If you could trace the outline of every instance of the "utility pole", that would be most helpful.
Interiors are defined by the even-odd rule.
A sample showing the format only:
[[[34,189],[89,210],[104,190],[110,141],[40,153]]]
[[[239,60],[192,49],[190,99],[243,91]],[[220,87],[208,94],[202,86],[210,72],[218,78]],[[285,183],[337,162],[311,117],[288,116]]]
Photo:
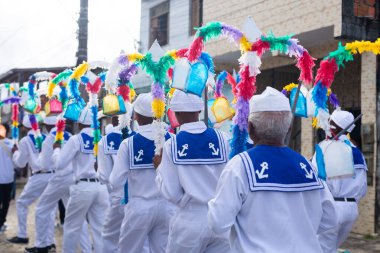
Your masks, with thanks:
[[[80,0],[80,13],[78,21],[78,25],[79,27],[77,36],[78,40],[78,49],[76,54],[77,60],[76,65],[80,65],[83,61],[87,61],[87,52],[88,32],[88,0]]]

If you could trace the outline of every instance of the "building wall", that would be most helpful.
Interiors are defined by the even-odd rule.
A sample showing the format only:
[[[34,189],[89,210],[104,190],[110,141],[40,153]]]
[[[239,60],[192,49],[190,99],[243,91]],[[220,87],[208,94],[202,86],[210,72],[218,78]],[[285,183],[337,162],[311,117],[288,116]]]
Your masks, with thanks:
[[[190,11],[190,1],[186,0],[170,0],[169,17],[169,41],[168,45],[162,47],[166,50],[183,48],[184,47],[188,47],[192,40],[192,36],[189,35]],[[143,0],[141,4],[141,15],[140,34],[140,38],[142,45],[142,51],[145,52],[149,49],[150,45],[148,45],[149,41],[150,14],[150,9],[155,6],[166,1],[164,0]]]
[[[317,1],[303,0],[294,0],[290,1],[276,0],[252,0],[248,1],[234,0],[204,0],[203,12],[204,14],[204,23],[211,21],[222,21],[227,24],[242,28],[246,16],[252,16],[259,28],[264,32],[273,31],[276,36],[295,33],[298,34],[314,30],[325,27],[334,26],[334,37],[341,35],[342,24],[341,19],[342,0],[321,0]],[[236,51],[236,46],[227,41],[219,42],[214,41],[207,44],[207,51],[214,55],[219,55],[227,52]]]
[[[362,124],[376,124],[376,56],[370,53],[364,53],[361,57],[361,110],[363,113]],[[374,175],[372,184],[367,187],[367,195],[361,202],[359,208],[359,218],[354,227],[354,231],[363,234],[371,234],[375,232],[375,214],[376,192],[375,176]],[[372,155],[373,163],[373,168],[372,173],[376,176],[376,156]],[[374,150],[373,154],[376,154],[376,145],[377,141],[375,138],[374,143]],[[374,134],[374,135],[376,139],[376,134]]]

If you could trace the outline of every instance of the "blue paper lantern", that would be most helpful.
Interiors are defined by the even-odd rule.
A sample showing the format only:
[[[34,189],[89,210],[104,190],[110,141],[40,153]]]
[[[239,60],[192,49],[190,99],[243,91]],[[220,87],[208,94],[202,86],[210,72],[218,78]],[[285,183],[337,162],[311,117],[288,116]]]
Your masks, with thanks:
[[[180,59],[176,64],[173,71],[173,78],[172,87],[183,91],[187,93],[191,93],[199,96],[201,98],[203,91],[205,88],[208,77],[208,69],[205,63],[201,62],[197,62],[192,64],[186,59]]]
[[[307,117],[307,107],[306,98],[302,92],[299,92],[299,94],[296,106],[295,115],[295,116],[308,118]],[[293,106],[297,91],[297,88],[295,88],[291,90],[290,95],[290,102],[292,109],[293,107]]]

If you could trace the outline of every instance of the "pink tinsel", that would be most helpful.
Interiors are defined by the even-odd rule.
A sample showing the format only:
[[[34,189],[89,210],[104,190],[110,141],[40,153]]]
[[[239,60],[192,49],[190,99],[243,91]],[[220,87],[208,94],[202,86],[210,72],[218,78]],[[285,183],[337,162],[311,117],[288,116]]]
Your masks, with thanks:
[[[57,132],[63,132],[65,129],[65,119],[59,119],[56,124]]]
[[[169,79],[172,80],[173,74],[173,68],[169,68],[167,74],[168,72]]]
[[[183,49],[176,50],[178,51],[176,53],[179,58],[181,58],[185,57],[188,51],[188,49],[187,48],[183,48]]]
[[[249,67],[250,66],[244,66],[244,68],[242,68],[240,72],[241,80],[237,87],[238,91],[238,96],[241,97],[246,100],[249,100],[253,95],[256,91],[256,85],[255,87],[256,77],[254,76],[250,76]]]
[[[300,58],[296,59],[298,60],[296,65],[300,70],[300,75],[299,80],[305,82],[306,84],[310,84],[312,83],[313,75],[313,68],[315,65],[314,61],[316,60],[315,58],[311,57],[309,53],[305,50]]]
[[[189,60],[191,62],[197,59],[198,59],[202,52],[204,48],[203,38],[201,37],[197,37],[191,44],[187,53],[187,57]]]
[[[320,80],[322,84],[322,85],[328,88],[330,87],[334,79],[335,74],[338,70],[338,67],[336,63],[335,59],[325,59],[327,60],[323,60],[320,62],[320,66],[317,72],[317,74],[315,80],[315,86]]]
[[[265,52],[266,51],[270,49],[270,45],[269,42],[264,42],[260,39],[258,40],[252,44],[251,49],[251,51],[255,51],[260,58]]]
[[[97,94],[100,90],[102,83],[102,81],[100,77],[98,77],[93,84],[89,83],[86,85],[86,89],[89,93],[93,94]]]
[[[12,116],[11,118],[13,122],[18,122],[19,107],[18,104],[12,104]]]
[[[233,76],[229,73],[227,73],[227,82],[231,85],[232,89],[232,92],[236,98],[238,92],[237,88],[237,84],[236,81]]]
[[[126,101],[130,101],[130,95],[129,97],[130,91],[130,89],[128,85],[122,85],[117,88],[117,94],[122,96],[125,102]]]

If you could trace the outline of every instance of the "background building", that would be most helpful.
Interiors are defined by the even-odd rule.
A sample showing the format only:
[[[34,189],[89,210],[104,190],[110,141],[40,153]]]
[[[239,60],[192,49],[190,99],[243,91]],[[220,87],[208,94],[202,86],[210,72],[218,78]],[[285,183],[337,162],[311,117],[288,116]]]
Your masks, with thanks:
[[[369,40],[373,41],[380,37],[379,16],[380,2],[375,0],[322,0],[318,1],[304,0],[283,1],[279,0],[253,0],[247,1],[229,0],[142,0],[141,7],[141,25],[140,34],[142,51],[146,52],[155,39],[166,49],[180,48],[187,47],[190,43],[194,34],[193,27],[197,27],[210,21],[220,21],[241,28],[247,16],[252,16],[259,28],[264,32],[272,31],[277,36],[293,34],[310,53],[313,57],[318,58],[318,62],[330,52],[336,49],[339,41],[346,42],[354,40]],[[379,57],[366,53],[355,56],[355,60],[349,63],[337,73],[332,89],[338,96],[341,106],[357,115],[363,113],[363,117],[352,134],[352,138],[358,143],[364,153],[368,166],[368,192],[366,198],[360,203],[360,217],[353,231],[364,234],[371,234],[377,232],[379,203],[377,199],[379,190],[377,180],[380,169],[377,170],[379,153],[378,142],[380,132],[377,120],[380,89]],[[279,54],[275,55],[267,54],[263,56],[262,72],[257,78],[258,93],[262,91],[266,85],[270,85],[279,89],[291,82],[297,82],[299,74],[298,70],[294,65],[294,60]],[[212,41],[206,44],[206,49],[214,58],[217,71],[238,69],[239,49],[232,43],[224,39]],[[314,146],[318,141],[317,132],[311,128],[311,119],[297,119],[293,131],[292,147],[307,157],[312,157],[314,150]],[[148,90],[150,84],[147,78],[137,86],[143,90]]]

